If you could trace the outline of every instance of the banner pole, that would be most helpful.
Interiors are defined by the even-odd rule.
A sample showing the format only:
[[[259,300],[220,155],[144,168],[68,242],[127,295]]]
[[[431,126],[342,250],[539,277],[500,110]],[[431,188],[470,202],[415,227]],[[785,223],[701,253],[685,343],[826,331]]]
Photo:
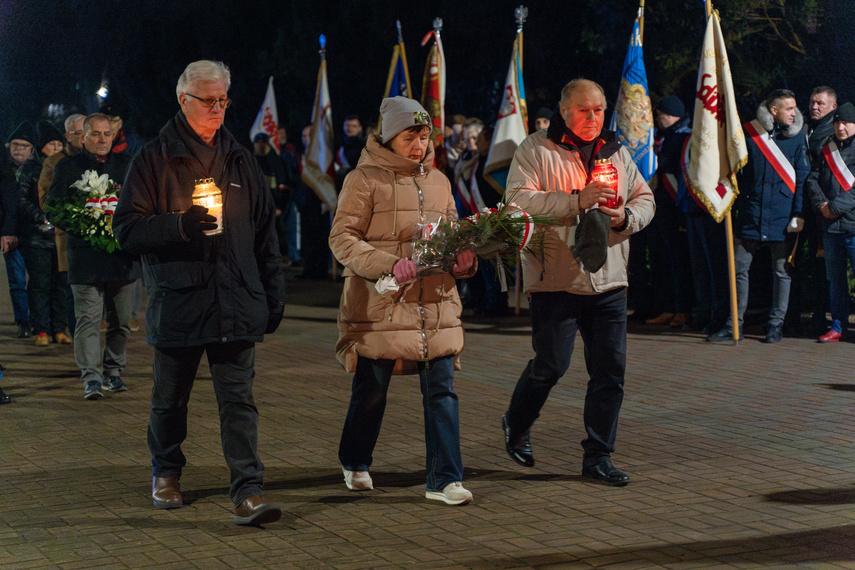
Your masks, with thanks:
[[[733,229],[730,209],[726,215],[725,219],[727,256],[728,260],[728,275],[730,295],[730,304],[732,325],[733,339],[734,344],[738,344],[740,337],[740,333],[738,315],[738,307],[736,287],[735,266]]]
[[[515,257],[515,269],[514,276],[515,280],[514,287],[514,314],[519,317],[521,310],[521,292],[522,288],[521,277],[521,253],[517,251]],[[520,67],[520,71],[522,71],[523,59],[523,44],[522,40],[523,30],[523,26],[527,18],[528,10],[525,6],[521,4],[515,10],[514,14],[517,25],[517,33]],[[498,271],[505,271],[500,265]],[[527,117],[524,118],[527,123]]]
[[[738,316],[738,303],[736,287],[734,247],[734,241],[731,208],[727,212],[724,220],[726,232],[726,241],[728,265],[728,276],[730,296],[730,304],[732,327],[733,341],[734,345],[738,344],[740,339],[740,330]],[[711,0],[705,0],[706,16],[708,18],[712,16],[712,5]]]
[[[643,45],[644,27],[644,14],[645,0],[640,0],[640,5],[638,14],[640,43]]]

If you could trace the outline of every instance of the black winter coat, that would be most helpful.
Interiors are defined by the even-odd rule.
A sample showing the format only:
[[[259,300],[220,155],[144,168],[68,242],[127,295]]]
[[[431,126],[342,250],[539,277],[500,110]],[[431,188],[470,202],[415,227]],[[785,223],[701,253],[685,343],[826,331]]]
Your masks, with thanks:
[[[139,263],[136,257],[124,251],[116,251],[109,253],[95,248],[80,236],[68,232],[68,284],[104,285],[108,281],[128,281],[138,279],[141,275]],[[99,163],[97,159],[84,148],[74,156],[65,158],[58,163],[55,170],[54,178],[48,193],[46,205],[48,210],[65,202],[78,190],[70,186],[79,180],[87,170],[96,170],[100,176],[106,173],[113,182],[120,183],[124,178],[130,162],[128,157],[111,153],[105,163]],[[56,226],[52,215],[48,212],[48,219]]]
[[[805,133],[807,137],[810,161],[813,168],[816,168],[820,161],[824,160],[822,156],[822,147],[826,143],[828,138],[834,134],[833,117],[835,113],[832,111],[824,117],[816,122],[808,121]]]
[[[819,213],[819,207],[823,202],[828,202],[831,212],[840,216],[834,219],[828,219],[823,216],[819,216],[820,226],[827,229],[829,233],[838,234],[855,235],[855,190],[848,188],[843,188],[832,173],[827,161],[820,151],[820,158],[807,180],[805,186],[814,211]],[[835,138],[828,140],[834,140],[838,147],[842,159],[851,172],[855,173],[855,145],[852,137],[842,143]]]
[[[16,226],[18,202],[18,187],[11,160],[0,159],[0,236],[17,236],[17,231]]]
[[[275,225],[275,214],[272,199],[261,172],[251,153],[224,128],[219,129],[217,144],[226,156],[223,172],[212,175],[223,194],[223,233],[216,236],[199,236],[185,241],[180,229],[180,214],[192,205],[192,193],[202,167],[179,134],[176,116],[162,128],[158,137],[146,145],[135,159],[125,182],[114,219],[114,231],[123,249],[142,255],[143,269],[149,301],[146,319],[148,342],[157,347],[180,347],[241,340],[255,342],[262,341],[269,318],[281,317],[284,301],[284,280]]]
[[[34,153],[20,168],[18,172],[18,180],[19,200],[17,218],[17,229],[20,247],[51,250],[56,249],[55,234],[52,228],[46,229],[44,222],[46,215],[39,205],[38,194],[38,182],[42,169],[42,162]]]

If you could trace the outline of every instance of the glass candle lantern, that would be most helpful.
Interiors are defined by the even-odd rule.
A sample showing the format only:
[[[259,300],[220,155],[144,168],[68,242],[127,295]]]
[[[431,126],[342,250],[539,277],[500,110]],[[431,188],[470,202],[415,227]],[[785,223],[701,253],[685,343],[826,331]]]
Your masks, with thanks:
[[[196,180],[192,200],[193,204],[202,206],[208,209],[208,214],[216,217],[217,229],[203,231],[207,235],[217,235],[223,233],[223,199],[222,192],[216,185],[213,178],[202,179]]]
[[[595,161],[594,169],[592,172],[592,181],[596,181],[608,184],[613,193],[613,197],[606,203],[602,206],[609,208],[617,208],[618,173],[616,168],[610,159],[599,159]]]

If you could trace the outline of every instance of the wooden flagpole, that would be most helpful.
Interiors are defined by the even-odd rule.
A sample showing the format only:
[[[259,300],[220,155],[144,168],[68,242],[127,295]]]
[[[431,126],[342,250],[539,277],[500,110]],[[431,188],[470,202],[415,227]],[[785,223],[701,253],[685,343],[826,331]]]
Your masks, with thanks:
[[[521,292],[522,288],[521,277],[521,253],[517,250],[515,257],[514,306],[514,315],[519,316],[521,309]],[[521,5],[515,9],[515,19],[517,23],[517,30],[520,70],[522,73],[523,59],[523,44],[522,40],[523,24],[527,18],[528,10],[525,6]],[[498,263],[497,271],[501,271],[505,270],[501,263]]]
[[[731,211],[732,206],[726,214],[724,221],[726,232],[726,241],[728,265],[728,276],[730,297],[733,344],[738,345],[740,338],[740,332],[738,316],[738,303],[736,287],[734,245],[734,237]],[[708,20],[712,15],[712,7],[711,0],[705,0],[706,14]]]

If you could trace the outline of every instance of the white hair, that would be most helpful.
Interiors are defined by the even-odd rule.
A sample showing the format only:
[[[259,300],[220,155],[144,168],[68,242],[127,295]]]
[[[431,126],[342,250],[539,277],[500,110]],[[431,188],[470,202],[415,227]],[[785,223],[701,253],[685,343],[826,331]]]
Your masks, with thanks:
[[[230,86],[230,72],[228,67],[220,61],[200,60],[189,64],[179,78],[176,88],[176,95],[180,98],[181,93],[186,93],[190,86],[199,81],[224,81],[227,91]]]
[[[604,104],[604,110],[607,105],[604,91],[601,85],[594,81],[582,78],[578,78],[570,81],[564,86],[561,92],[561,97],[559,102],[559,106],[562,111],[566,106],[573,92],[577,89],[595,88],[599,91],[603,98]]]
[[[81,119],[85,119],[85,115],[80,114],[77,113],[70,115],[65,119],[64,123],[65,133],[71,133],[72,131],[73,124]]]

